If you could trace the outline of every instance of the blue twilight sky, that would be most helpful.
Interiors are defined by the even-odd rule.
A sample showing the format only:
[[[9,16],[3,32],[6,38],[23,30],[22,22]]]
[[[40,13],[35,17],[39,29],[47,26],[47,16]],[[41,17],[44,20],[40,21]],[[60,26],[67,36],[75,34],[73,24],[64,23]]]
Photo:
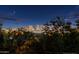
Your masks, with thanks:
[[[6,27],[17,27],[21,26],[30,25],[43,24],[49,21],[50,19],[51,18],[55,16],[64,16],[66,18],[68,16],[72,16],[76,14],[74,13],[79,13],[79,6],[77,5],[73,5],[75,6],[71,5],[70,6],[68,5],[64,6],[66,5],[60,5],[62,6],[56,5],[57,6],[53,5],[50,5],[52,6],[48,5],[43,6],[45,5],[31,5],[33,6],[29,5],[18,5],[20,6],[16,5],[18,6],[14,5],[8,5],[10,6],[5,5],[7,6],[3,5],[5,6],[0,5],[0,16],[3,16],[1,15],[8,17],[6,16],[16,18],[21,19],[17,21],[14,19],[8,19],[10,20],[6,19],[8,20],[0,19],[0,22],[3,22],[3,26]],[[73,23],[74,19],[74,16],[73,19],[71,20]]]

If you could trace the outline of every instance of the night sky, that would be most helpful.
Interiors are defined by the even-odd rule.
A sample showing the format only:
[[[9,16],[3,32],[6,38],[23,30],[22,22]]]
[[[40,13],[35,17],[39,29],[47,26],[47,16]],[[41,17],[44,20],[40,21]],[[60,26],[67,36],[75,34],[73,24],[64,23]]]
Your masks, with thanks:
[[[0,15],[12,17],[19,19],[21,19],[17,21],[14,19],[8,19],[10,20],[6,19],[8,20],[1,19],[0,23],[1,22],[3,22],[3,26],[6,27],[18,27],[28,25],[30,25],[43,24],[49,21],[50,19],[51,18],[55,16],[64,16],[65,17],[73,15],[76,13],[79,13],[79,6],[74,5],[76,6],[67,6],[69,5],[63,6],[65,5],[61,6],[56,5],[58,6],[52,5],[51,7],[50,5],[46,6],[47,5],[43,6],[45,5],[41,6],[43,5],[36,5],[38,6],[34,5],[30,6],[32,5],[24,5],[26,6],[23,5],[19,6],[21,5],[17,6],[19,5],[15,6],[17,5],[10,6],[12,5],[7,6],[3,5],[5,6],[0,6]],[[74,17],[72,20],[73,22]],[[5,21],[2,21],[3,20]]]

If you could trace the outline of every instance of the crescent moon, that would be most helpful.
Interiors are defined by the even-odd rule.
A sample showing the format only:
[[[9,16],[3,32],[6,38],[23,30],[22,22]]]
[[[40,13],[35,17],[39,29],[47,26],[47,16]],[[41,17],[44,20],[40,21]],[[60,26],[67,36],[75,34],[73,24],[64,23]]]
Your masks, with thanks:
[[[14,9],[10,14],[11,16],[14,15],[15,15],[16,11]]]

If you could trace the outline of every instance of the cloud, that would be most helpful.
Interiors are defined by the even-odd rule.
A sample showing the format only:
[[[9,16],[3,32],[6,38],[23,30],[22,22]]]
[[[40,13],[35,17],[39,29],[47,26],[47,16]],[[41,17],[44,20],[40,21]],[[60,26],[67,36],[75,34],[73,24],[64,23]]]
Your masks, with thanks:
[[[73,22],[73,25],[77,19],[78,17],[79,19],[79,6],[78,5],[74,7],[71,12],[69,12],[66,18],[66,21],[70,21]]]

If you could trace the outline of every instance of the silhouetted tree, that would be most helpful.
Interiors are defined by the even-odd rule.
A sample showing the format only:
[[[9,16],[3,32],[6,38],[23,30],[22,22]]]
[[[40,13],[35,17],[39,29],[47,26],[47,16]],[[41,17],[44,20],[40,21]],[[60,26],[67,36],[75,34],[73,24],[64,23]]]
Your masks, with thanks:
[[[63,26],[65,23],[64,18],[60,16],[56,16],[53,20],[53,17],[50,22],[51,23],[55,26],[57,22],[58,27],[59,26]]]
[[[76,19],[76,25],[78,29],[79,27],[79,18],[77,21]]]
[[[64,25],[64,29],[68,31],[72,30],[71,29],[71,25],[72,23],[71,22],[68,22]]]

